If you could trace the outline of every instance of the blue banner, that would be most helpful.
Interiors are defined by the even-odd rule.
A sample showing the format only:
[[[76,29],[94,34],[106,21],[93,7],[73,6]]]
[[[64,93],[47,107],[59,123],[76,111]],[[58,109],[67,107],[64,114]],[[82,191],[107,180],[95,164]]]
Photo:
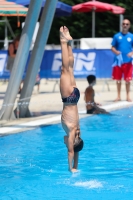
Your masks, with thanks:
[[[5,69],[7,68],[6,67],[8,55],[7,51],[3,51],[5,50],[1,51],[0,52],[0,78],[3,79],[8,79],[10,75],[9,71]]]
[[[112,70],[112,66],[114,59],[114,55],[111,50],[80,50],[75,49],[73,50],[74,58],[74,74],[75,78],[86,78],[87,75],[92,74],[96,75],[97,78],[111,78]],[[60,69],[62,64],[61,59],[61,51],[59,50],[48,50],[46,51],[45,51],[41,66],[40,75],[41,77],[46,78],[59,78],[60,76]]]
[[[10,75],[10,71],[6,69],[8,57],[8,51],[2,50],[4,51],[0,51],[0,79],[9,79]],[[25,76],[28,63],[30,56],[29,57],[29,58],[28,58],[24,73],[22,78],[23,80]]]
[[[87,75],[92,74],[96,75],[97,78],[111,78],[112,70],[112,66],[114,59],[114,55],[111,50],[95,50],[97,49],[91,50],[85,50],[75,49],[73,50],[74,58],[74,74],[75,78],[86,78]],[[59,78],[60,76],[60,71],[62,63],[61,58],[61,51],[59,50],[45,50],[44,54],[40,68],[40,74],[41,78]],[[7,51],[0,51],[0,78],[9,78],[10,74],[8,70],[6,70],[7,55]]]

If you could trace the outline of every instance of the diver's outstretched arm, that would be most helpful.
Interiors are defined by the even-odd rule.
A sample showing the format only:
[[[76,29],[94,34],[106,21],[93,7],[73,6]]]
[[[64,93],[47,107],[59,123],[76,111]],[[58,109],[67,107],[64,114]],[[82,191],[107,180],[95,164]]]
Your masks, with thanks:
[[[74,163],[73,168],[76,169],[78,168],[78,163],[79,153],[78,152],[74,152]]]

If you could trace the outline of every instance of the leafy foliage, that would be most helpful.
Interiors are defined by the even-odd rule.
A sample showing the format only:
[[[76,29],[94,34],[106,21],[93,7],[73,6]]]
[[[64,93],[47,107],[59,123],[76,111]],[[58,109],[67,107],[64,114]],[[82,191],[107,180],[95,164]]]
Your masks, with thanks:
[[[18,18],[16,17],[9,17],[7,18],[13,31],[16,36],[20,34],[22,29],[21,30],[21,25],[19,28],[18,25]],[[4,22],[5,18],[6,17],[0,17],[0,40],[4,40],[5,38],[5,29],[6,23]],[[8,31],[7,30],[7,35],[9,40],[13,40],[13,38],[10,32],[9,33],[9,29],[7,29]],[[20,17],[20,24],[25,21],[25,17]],[[4,48],[3,47],[3,43],[0,43],[0,49]]]
[[[66,17],[54,18],[53,24],[51,30],[49,38],[48,43],[59,43],[58,35],[58,31],[60,26],[64,25],[68,26],[74,39],[84,38],[88,37],[86,38],[92,37],[92,14],[93,13],[90,12],[86,13],[72,13],[71,17]],[[107,12],[99,13],[97,12],[95,15],[96,19],[95,20],[95,33],[96,37],[112,37],[115,33],[119,31],[120,24],[120,15],[109,13],[111,12]],[[124,7],[127,10],[124,14],[124,18],[126,18],[130,20],[133,25],[133,19],[132,15],[133,9],[133,1],[131,0],[120,0],[122,1],[117,0],[111,1],[113,0],[102,0],[102,2],[109,3],[118,6]],[[87,2],[89,0],[60,0],[60,1],[72,6],[81,3]],[[133,31],[133,26],[131,26],[131,30],[129,31]],[[52,37],[53,35],[54,33],[54,37]]]

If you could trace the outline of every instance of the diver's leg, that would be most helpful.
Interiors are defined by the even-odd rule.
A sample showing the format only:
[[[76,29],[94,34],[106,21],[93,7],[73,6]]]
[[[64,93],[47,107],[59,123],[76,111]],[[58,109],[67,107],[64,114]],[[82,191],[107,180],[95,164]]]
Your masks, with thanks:
[[[64,71],[65,69],[68,70],[69,68],[69,57],[67,45],[68,40],[65,36],[64,32],[64,28],[62,26],[60,29],[60,40],[62,55],[62,67]]]
[[[67,45],[68,49],[69,63],[69,71],[71,79],[71,85],[74,87],[76,87],[76,84],[73,72],[74,62],[74,57],[71,44],[72,43],[72,38],[67,27],[64,27],[64,31],[67,36],[67,37],[71,38],[71,40],[68,41]]]
[[[63,98],[69,96],[72,92],[71,78],[69,68],[69,56],[68,47],[67,42],[68,44],[69,39],[71,39],[71,37],[67,35],[66,36],[65,28],[62,26],[60,29],[60,40],[62,55],[62,66],[61,70],[60,85],[60,89],[61,95]]]

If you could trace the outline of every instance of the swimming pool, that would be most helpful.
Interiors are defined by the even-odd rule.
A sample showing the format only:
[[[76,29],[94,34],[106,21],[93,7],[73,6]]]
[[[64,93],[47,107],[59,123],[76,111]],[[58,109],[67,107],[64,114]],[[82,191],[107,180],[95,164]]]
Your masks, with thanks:
[[[74,200],[120,200],[128,200],[133,199],[133,128],[132,124],[133,120],[133,108],[127,108],[125,109],[119,110],[112,112],[114,114],[109,116],[105,115],[100,115],[88,117],[80,120],[81,129],[82,131],[82,137],[84,140],[84,150],[80,152],[79,167],[79,172],[74,174],[68,173],[67,151],[63,141],[64,132],[60,124],[42,127],[35,130],[24,132],[20,134],[11,135],[0,138],[0,200],[67,200],[69,199]]]

